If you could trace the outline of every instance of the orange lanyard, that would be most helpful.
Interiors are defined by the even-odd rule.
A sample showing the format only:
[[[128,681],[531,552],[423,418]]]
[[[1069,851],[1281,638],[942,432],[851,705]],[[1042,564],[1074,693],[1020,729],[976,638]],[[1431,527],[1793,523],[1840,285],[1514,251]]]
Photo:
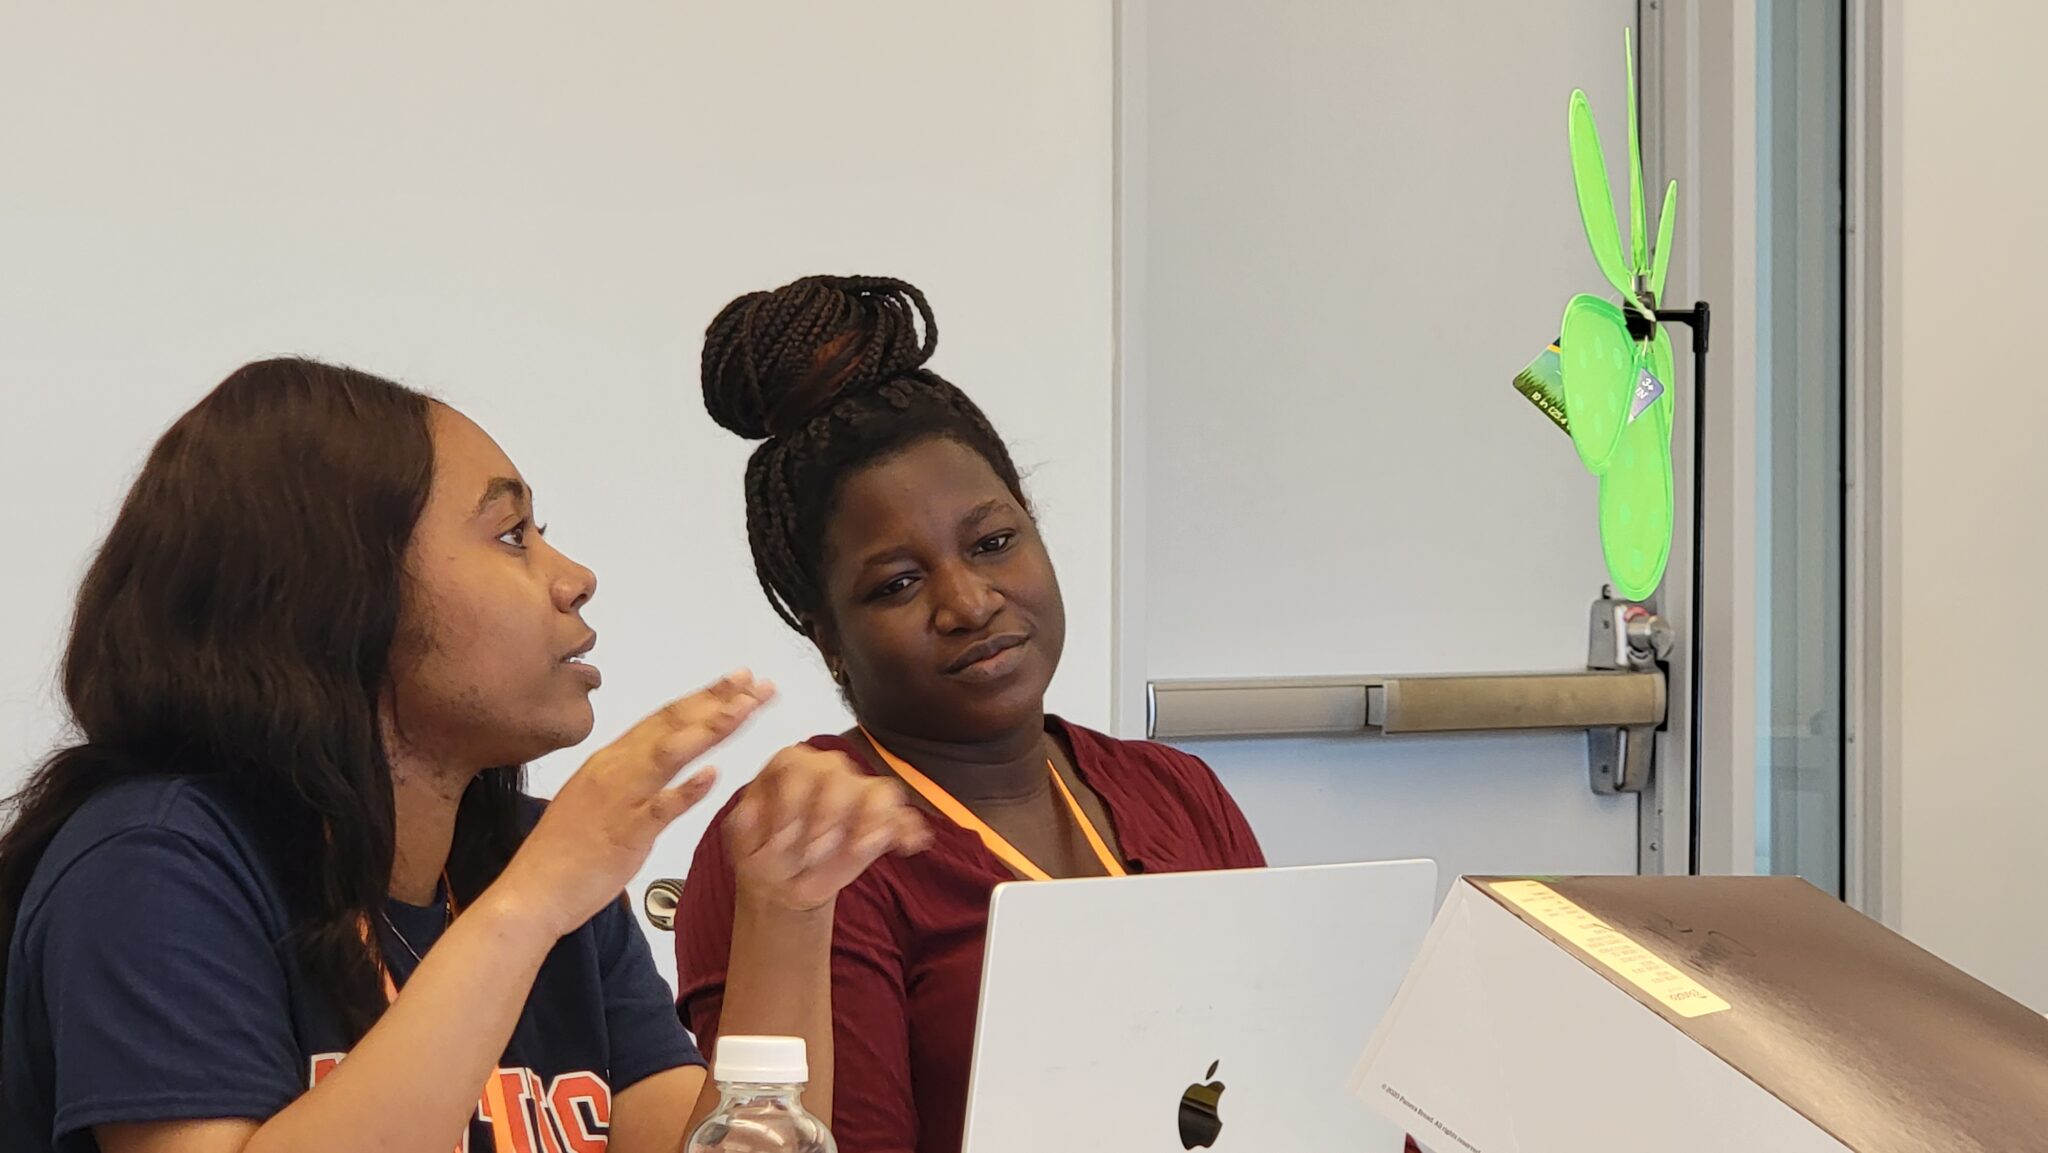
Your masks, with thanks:
[[[863,726],[861,730],[888,767],[940,813],[962,828],[975,832],[990,851],[1021,877],[1031,880],[1050,880],[1051,876],[944,789],[887,749]],[[1052,780],[1097,857],[1110,876],[1126,876],[1126,872],[1079,804],[1073,793],[1048,756],[1047,767]]]
[[[482,1097],[489,1110],[495,1153],[517,1153],[505,1087],[495,1065],[483,1089]],[[382,980],[388,1003],[395,1003],[398,997],[398,988],[383,955],[383,950],[369,921],[364,918],[360,927],[366,943],[370,946]],[[448,924],[452,925],[459,911],[450,883],[444,874],[442,882]],[[457,1150],[463,1149],[467,1142],[456,1145]]]

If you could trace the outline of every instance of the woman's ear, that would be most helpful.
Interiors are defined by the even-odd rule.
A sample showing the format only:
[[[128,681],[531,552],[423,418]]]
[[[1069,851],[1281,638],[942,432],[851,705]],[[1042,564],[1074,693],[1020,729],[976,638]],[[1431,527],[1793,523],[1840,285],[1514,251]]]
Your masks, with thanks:
[[[847,686],[847,677],[837,638],[831,629],[815,618],[806,618],[803,623],[806,634],[820,654],[832,679],[843,691]]]

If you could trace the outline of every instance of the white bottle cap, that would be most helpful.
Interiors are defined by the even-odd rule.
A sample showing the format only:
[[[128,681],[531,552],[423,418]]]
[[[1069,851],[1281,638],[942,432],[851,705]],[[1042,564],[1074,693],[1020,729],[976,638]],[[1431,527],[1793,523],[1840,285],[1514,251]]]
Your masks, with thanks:
[[[713,1077],[716,1082],[734,1084],[802,1085],[808,1082],[807,1050],[805,1041],[797,1036],[719,1036],[716,1045]]]

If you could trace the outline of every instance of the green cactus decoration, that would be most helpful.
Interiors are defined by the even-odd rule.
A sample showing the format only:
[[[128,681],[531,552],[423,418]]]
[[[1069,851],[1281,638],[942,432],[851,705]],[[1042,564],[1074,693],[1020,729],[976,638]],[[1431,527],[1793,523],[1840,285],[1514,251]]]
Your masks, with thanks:
[[[1630,247],[1624,252],[1596,126],[1584,91],[1575,89],[1569,103],[1569,137],[1572,167],[1581,218],[1595,261],[1620,300],[1580,293],[1568,303],[1560,330],[1559,373],[1567,429],[1583,465],[1598,479],[1601,539],[1608,569],[1617,592],[1631,600],[1644,600],[1659,587],[1668,561],[1674,523],[1671,441],[1673,353],[1669,337],[1653,319],[1669,268],[1677,195],[1675,181],[1665,191],[1654,250],[1649,243],[1642,172],[1632,47],[1625,31],[1624,50],[1629,89]],[[1639,337],[1631,332],[1627,309],[1636,314]],[[1643,380],[1645,370],[1657,382],[1654,386]]]

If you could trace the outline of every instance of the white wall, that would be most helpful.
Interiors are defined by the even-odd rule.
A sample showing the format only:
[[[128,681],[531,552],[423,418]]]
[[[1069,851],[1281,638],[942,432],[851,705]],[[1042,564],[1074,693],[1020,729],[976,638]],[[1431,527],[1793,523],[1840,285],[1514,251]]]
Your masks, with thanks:
[[[2048,1010],[2048,913],[2031,887],[2048,867],[2048,757],[2039,734],[2048,604],[2038,593],[2048,561],[2047,397],[2035,362],[2043,295],[2039,269],[2048,265],[2048,223],[2039,208],[2048,168],[2037,142],[2047,100],[2036,48],[2048,35],[2048,12],[2033,4],[1981,2],[1884,5],[1900,34],[1890,48],[1886,108],[1896,113],[1895,158],[1884,211],[1896,213],[1897,268],[1884,279],[1896,296],[1896,394],[1889,399],[1898,469],[1884,480],[1896,531],[1896,665],[1893,842],[1897,924],[1923,945],[2039,1009]]]
[[[778,745],[843,723],[821,668],[771,614],[754,582],[744,538],[739,474],[748,448],[703,415],[695,377],[702,326],[731,295],[820,271],[900,274],[927,289],[942,321],[938,367],[984,402],[1030,476],[1064,580],[1072,627],[1054,706],[1086,724],[1108,724],[1111,485],[1111,30],[1108,6],[1084,0],[993,7],[924,0],[875,5],[370,3],[313,6],[215,0],[203,5],[9,3],[0,48],[0,460],[9,644],[0,650],[0,784],[11,786],[60,729],[51,680],[73,585],[147,447],[166,424],[239,362],[288,351],[342,360],[440,393],[493,431],[536,486],[555,541],[600,572],[600,737],[725,668],[744,662],[784,684],[786,700],[720,760],[747,772]],[[684,870],[709,809],[686,818],[658,852],[651,876]],[[550,789],[578,760],[566,753],[540,765],[536,783]]]

